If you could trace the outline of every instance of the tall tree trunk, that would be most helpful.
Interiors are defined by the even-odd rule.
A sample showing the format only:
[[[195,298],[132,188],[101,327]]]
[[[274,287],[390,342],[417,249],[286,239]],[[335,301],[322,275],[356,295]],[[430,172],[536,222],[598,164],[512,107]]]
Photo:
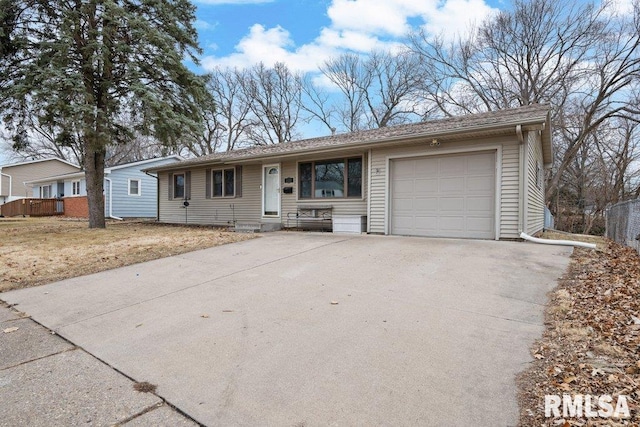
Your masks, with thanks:
[[[104,181],[104,169],[106,150],[103,148],[97,148],[101,146],[94,140],[95,136],[91,136],[89,141],[86,144],[85,162],[84,162],[89,212],[89,228],[106,228],[105,220]]]

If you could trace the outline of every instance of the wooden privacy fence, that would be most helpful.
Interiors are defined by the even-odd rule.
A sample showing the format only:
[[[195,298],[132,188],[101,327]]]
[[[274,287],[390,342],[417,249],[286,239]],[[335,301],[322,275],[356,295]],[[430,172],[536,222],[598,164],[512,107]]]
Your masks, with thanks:
[[[21,216],[45,216],[64,215],[64,201],[56,199],[41,199],[27,198],[12,201],[0,206],[0,212],[4,217]]]

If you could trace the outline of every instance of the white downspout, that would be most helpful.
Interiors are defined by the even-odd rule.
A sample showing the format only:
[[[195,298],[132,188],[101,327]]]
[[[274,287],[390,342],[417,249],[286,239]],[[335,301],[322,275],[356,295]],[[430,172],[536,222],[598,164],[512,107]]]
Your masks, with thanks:
[[[104,177],[105,181],[108,181],[109,185],[109,198],[108,196],[109,204],[109,213],[108,217],[112,219],[121,220],[122,222],[123,218],[117,217],[113,215],[112,210],[112,181],[110,178]]]
[[[516,125],[516,134],[518,138],[519,144],[520,165],[519,166],[519,189],[520,193],[518,215],[518,232],[521,233],[526,231],[525,215],[526,207],[526,178],[527,156],[526,147],[527,145],[524,139],[521,125]]]
[[[367,220],[366,229],[367,233],[371,233],[371,190],[372,168],[372,150],[369,148],[367,158],[367,216]]]
[[[522,239],[536,243],[552,245],[572,246],[592,249],[596,249],[596,244],[593,244],[575,241],[563,240],[541,239],[530,236],[523,232],[519,235]]]

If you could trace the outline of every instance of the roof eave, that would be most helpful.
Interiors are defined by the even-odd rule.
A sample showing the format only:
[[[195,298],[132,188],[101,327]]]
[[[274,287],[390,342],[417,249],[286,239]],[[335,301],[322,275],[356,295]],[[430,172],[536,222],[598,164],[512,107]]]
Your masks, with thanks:
[[[286,152],[262,153],[245,157],[208,159],[200,161],[187,161],[187,164],[177,163],[155,168],[144,169],[145,172],[159,172],[179,170],[187,168],[215,165],[234,164],[251,162],[262,159],[290,157],[335,151],[340,151],[363,148],[379,147],[389,144],[396,144],[402,142],[410,143],[418,140],[438,138],[503,131],[507,134],[515,133],[518,125],[522,126],[524,130],[542,130],[543,134],[549,132],[548,141],[550,145],[549,113],[543,116],[527,119],[515,119],[508,122],[492,125],[486,124],[448,130],[440,130],[385,138],[375,141],[370,140],[336,145],[329,145],[299,149]],[[543,150],[544,154],[549,151]]]

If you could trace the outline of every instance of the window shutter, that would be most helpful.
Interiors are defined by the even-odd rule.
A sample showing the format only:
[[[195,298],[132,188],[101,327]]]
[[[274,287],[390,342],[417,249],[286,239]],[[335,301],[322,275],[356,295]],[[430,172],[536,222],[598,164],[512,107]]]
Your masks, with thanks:
[[[185,175],[185,192],[184,197],[185,195],[185,200],[190,200],[191,198],[191,172],[186,170]]]
[[[242,197],[242,166],[236,166],[235,169],[235,197]]]
[[[168,176],[168,200],[173,200],[173,173],[169,173]]]
[[[206,169],[205,174],[206,183],[205,184],[205,193],[206,191],[205,197],[209,200],[212,196],[212,182],[211,169]]]

